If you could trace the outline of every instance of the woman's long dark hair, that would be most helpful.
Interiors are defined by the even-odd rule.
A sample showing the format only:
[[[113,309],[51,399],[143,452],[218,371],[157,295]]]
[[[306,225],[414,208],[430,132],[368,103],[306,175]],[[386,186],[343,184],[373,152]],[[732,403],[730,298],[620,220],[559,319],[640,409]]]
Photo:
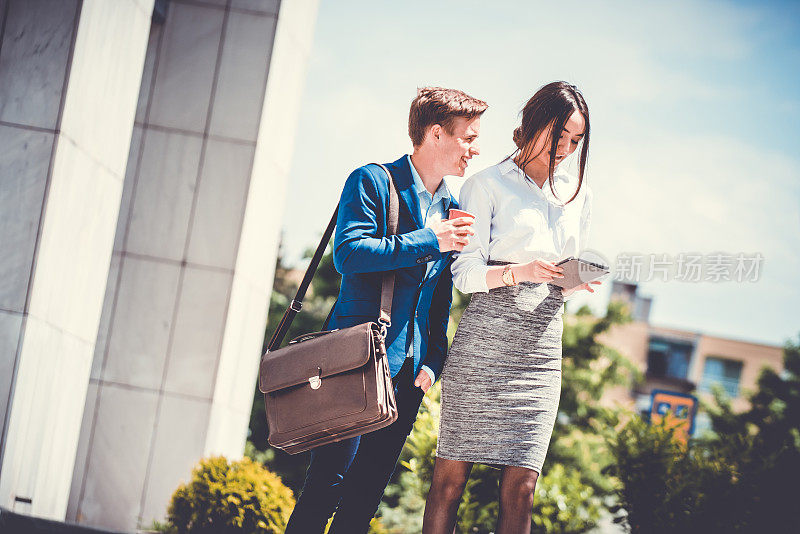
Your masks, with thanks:
[[[548,179],[551,190],[556,197],[553,177],[555,166],[555,156],[560,134],[567,120],[576,110],[581,113],[585,121],[585,129],[582,141],[579,166],[579,180],[577,189],[567,203],[575,199],[579,192],[584,178],[584,173],[588,154],[590,127],[588,107],[582,95],[576,86],[563,81],[556,81],[541,87],[526,104],[523,109],[521,125],[513,131],[513,139],[518,149],[511,155],[512,159],[518,152],[520,156],[519,168],[523,169],[541,153],[531,154],[534,141],[550,129],[551,135]]]

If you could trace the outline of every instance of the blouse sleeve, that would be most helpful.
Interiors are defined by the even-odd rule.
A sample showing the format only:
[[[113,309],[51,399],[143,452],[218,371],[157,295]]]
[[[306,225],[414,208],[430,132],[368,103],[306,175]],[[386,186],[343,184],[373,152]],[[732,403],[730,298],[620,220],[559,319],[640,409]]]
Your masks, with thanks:
[[[460,208],[474,214],[476,218],[472,227],[475,233],[461,252],[457,253],[451,268],[454,286],[463,293],[473,293],[477,292],[488,293],[489,289],[486,280],[488,268],[490,233],[493,210],[492,200],[489,193],[479,180],[481,176],[475,175],[467,180],[462,186],[459,199]]]

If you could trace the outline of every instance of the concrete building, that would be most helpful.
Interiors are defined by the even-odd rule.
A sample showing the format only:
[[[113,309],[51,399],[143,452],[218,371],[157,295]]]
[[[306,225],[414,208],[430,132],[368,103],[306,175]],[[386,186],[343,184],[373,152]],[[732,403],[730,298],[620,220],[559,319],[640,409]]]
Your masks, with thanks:
[[[712,386],[720,384],[732,400],[732,407],[739,412],[749,406],[744,392],[755,389],[759,372],[764,365],[779,371],[783,368],[783,347],[711,336],[698,332],[659,327],[648,322],[652,299],[638,294],[636,285],[614,281],[611,298],[629,303],[633,318],[631,323],[615,326],[602,339],[603,343],[618,350],[632,361],[645,376],[644,382],[631,388],[621,387],[610,389],[604,397],[604,402],[621,404],[640,411],[649,412],[651,392],[656,388],[685,393],[695,393],[701,398],[711,398]],[[702,413],[697,420],[701,428],[707,423]]]
[[[296,120],[317,10],[317,0],[170,0],[36,0],[0,0],[0,401],[0,506],[17,512],[111,529],[130,530],[163,518],[171,493],[201,457],[212,454],[242,455],[271,289]]]

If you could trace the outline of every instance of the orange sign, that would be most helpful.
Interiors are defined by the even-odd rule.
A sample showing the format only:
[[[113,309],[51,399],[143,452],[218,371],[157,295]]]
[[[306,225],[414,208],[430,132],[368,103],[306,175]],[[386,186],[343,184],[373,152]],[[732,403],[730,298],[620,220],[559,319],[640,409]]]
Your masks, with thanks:
[[[650,421],[656,424],[666,417],[668,427],[675,428],[675,435],[683,444],[687,443],[689,436],[694,432],[694,423],[698,402],[696,397],[683,393],[664,390],[652,390],[651,395]]]

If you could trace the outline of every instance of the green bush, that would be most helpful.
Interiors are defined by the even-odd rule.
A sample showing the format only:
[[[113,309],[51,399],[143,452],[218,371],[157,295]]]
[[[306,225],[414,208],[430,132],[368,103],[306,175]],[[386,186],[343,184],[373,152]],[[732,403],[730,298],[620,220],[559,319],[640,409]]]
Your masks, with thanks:
[[[625,514],[616,520],[624,522],[629,532],[655,534],[676,532],[693,533],[722,532],[750,532],[742,520],[747,507],[735,505],[740,477],[733,460],[747,445],[731,435],[729,445],[707,449],[690,442],[688,446],[679,441],[665,419],[652,425],[637,415],[623,427],[611,445],[616,462],[607,470],[620,479],[619,503]]]
[[[580,471],[557,464],[550,465],[546,463],[543,470],[544,474],[537,483],[533,519],[532,532],[567,534],[586,532],[595,526],[605,508],[602,502],[595,494],[593,488],[582,481]]]
[[[716,387],[714,403],[704,403],[712,421],[714,432],[690,441],[685,445],[675,440],[665,421],[651,425],[637,417],[628,422],[609,442],[615,462],[605,471],[617,477],[620,484],[617,490],[622,515],[618,518],[633,533],[706,533],[795,532],[800,521],[800,515],[795,488],[800,475],[800,378],[800,341],[787,343],[784,352],[784,370],[779,373],[766,367],[759,376],[757,390],[749,396],[750,408],[740,413],[734,412],[721,387]]]
[[[280,478],[249,458],[231,462],[221,456],[204,459],[193,471],[191,482],[178,487],[172,497],[168,510],[168,532],[176,534],[221,533],[236,533],[241,532],[267,534],[283,533],[295,502],[292,491],[282,483]]]

